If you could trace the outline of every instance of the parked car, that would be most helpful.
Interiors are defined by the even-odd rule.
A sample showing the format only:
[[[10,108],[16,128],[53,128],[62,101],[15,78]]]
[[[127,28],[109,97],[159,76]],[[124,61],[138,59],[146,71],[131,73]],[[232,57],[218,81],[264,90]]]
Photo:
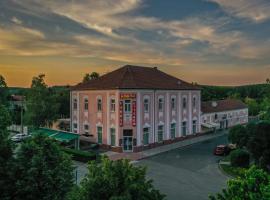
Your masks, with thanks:
[[[14,142],[20,142],[29,137],[30,137],[30,135],[22,133],[18,133],[20,134],[17,134],[11,137],[11,140]]]
[[[219,145],[215,147],[214,151],[214,155],[221,155],[219,156],[224,155],[228,155],[232,149],[231,149],[229,145]]]

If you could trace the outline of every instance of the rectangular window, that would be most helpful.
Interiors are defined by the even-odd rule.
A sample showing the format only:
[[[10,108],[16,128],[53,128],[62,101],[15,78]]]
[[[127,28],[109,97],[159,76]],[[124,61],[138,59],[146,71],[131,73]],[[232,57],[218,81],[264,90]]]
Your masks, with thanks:
[[[148,145],[149,143],[149,128],[143,128],[143,143],[144,145]]]
[[[111,112],[115,112],[115,99],[111,99],[111,101],[110,108]]]
[[[149,111],[149,100],[148,99],[144,99],[144,112],[148,113]]]
[[[163,111],[163,98],[159,98],[158,101],[158,109],[159,111]]]
[[[176,106],[176,100],[173,96],[173,98],[171,98],[171,109],[174,110],[175,110]]]
[[[193,133],[194,135],[197,131],[197,121],[195,120],[193,120],[193,126],[192,131],[193,129]]]
[[[196,97],[193,97],[193,106],[195,109],[196,105]]]
[[[98,143],[101,144],[102,144],[102,127],[99,127],[98,125],[97,129]]]
[[[88,108],[88,99],[85,99],[84,102],[84,108],[87,112]]]
[[[73,109],[76,110],[77,110],[77,99],[73,99]]]
[[[131,113],[131,100],[125,100],[124,103],[124,112],[127,113]]]
[[[73,129],[77,129],[78,127],[77,128],[77,123],[73,123]]]
[[[102,111],[102,101],[103,100],[99,99],[97,101],[97,109],[98,111]]]
[[[187,123],[186,122],[182,122],[182,135],[185,136],[186,136],[187,130],[187,126],[186,128]]]
[[[115,128],[110,128],[111,140],[111,146],[115,146],[115,139],[116,141],[115,132]]]
[[[164,129],[163,131],[164,127],[163,125],[159,125],[158,128],[158,142],[161,142],[163,139],[163,135]]]
[[[187,104],[187,98],[185,96],[183,99],[183,108],[186,108]]]
[[[174,123],[172,123],[170,129],[171,139],[174,139],[176,134],[176,124]]]
[[[84,125],[84,130],[85,134],[87,134],[88,136],[89,132],[89,125],[87,124]]]

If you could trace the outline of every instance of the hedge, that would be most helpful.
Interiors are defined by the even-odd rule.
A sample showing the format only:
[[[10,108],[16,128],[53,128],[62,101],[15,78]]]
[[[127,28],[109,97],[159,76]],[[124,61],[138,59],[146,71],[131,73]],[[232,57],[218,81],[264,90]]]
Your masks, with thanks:
[[[242,167],[246,168],[249,167],[250,160],[250,156],[248,152],[242,149],[237,149],[233,151],[232,151],[230,155],[231,165],[231,166],[236,167]]]
[[[97,158],[97,154],[94,152],[89,152],[78,150],[67,148],[63,148],[63,151],[70,155],[71,155],[72,159],[78,161],[83,162],[87,162],[91,160],[96,160]]]

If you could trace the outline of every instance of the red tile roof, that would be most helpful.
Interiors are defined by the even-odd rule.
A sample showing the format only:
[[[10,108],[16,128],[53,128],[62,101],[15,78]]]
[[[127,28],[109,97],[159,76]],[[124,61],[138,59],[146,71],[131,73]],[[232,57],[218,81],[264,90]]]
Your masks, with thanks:
[[[85,83],[80,83],[70,89],[75,90],[94,90],[117,89],[154,89],[175,90],[201,90],[198,86],[191,84],[172,76],[161,71],[156,68],[144,67],[138,66],[126,65],[116,70],[104,75],[99,78]]]
[[[247,108],[247,105],[242,102],[243,101],[232,99],[228,99],[224,100],[212,101],[202,102],[201,107],[201,111],[204,113],[212,113],[226,111],[242,109]]]

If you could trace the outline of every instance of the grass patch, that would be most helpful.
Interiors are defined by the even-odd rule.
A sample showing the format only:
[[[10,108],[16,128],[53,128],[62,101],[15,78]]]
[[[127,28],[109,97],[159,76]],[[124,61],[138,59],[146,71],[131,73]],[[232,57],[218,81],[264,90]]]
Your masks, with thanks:
[[[220,164],[220,166],[225,173],[231,176],[236,177],[241,176],[239,177],[243,176],[244,173],[246,169],[244,168],[234,167],[230,166],[232,165]]]
[[[92,160],[96,160],[98,158],[98,154],[94,152],[90,151],[91,152],[78,150],[67,148],[63,148],[63,151],[70,155],[71,155],[72,159],[78,161],[83,162],[87,162]]]

